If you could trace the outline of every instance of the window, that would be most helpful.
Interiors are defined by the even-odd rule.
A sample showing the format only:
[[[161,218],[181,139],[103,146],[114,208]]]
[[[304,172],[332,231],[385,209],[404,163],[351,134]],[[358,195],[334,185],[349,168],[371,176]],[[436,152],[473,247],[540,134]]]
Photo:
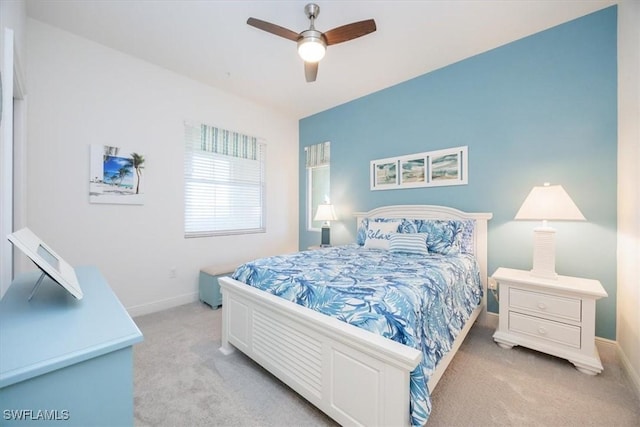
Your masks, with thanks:
[[[330,142],[323,142],[325,143],[316,144],[305,148],[306,156],[307,180],[307,226],[308,230],[319,231],[322,225],[323,221],[315,221],[313,220],[319,204],[330,203]]]
[[[199,237],[215,235],[254,233],[265,232],[265,158],[266,144],[253,137],[201,124],[185,123],[185,237]]]

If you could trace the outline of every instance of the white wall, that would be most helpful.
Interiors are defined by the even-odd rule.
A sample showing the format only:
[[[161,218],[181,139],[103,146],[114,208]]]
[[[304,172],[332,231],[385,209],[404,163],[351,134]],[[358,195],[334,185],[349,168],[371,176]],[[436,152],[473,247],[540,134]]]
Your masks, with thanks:
[[[29,101],[28,126],[28,226],[74,266],[97,265],[127,309],[135,316],[197,299],[197,275],[201,267],[219,264],[235,264],[265,255],[294,251],[298,241],[297,174],[298,145],[297,120],[277,114],[270,110],[34,20],[28,19]],[[186,118],[264,138],[267,142],[267,233],[193,239],[183,238],[183,122]],[[134,149],[146,158],[143,180],[146,203],[142,206],[89,204],[88,200],[89,148],[91,144],[121,146]],[[176,267],[176,279],[169,278],[169,270]]]
[[[26,47],[25,42],[26,20],[26,2],[23,0],[2,0],[0,3],[0,29],[9,28],[14,32],[14,44],[15,50],[22,63],[24,63],[25,53]],[[0,58],[3,54],[3,47],[0,42]]]
[[[618,34],[619,81],[618,92],[619,117],[618,136],[618,255],[617,340],[621,349],[623,359],[640,395],[640,171],[638,167],[640,160],[640,3],[635,0],[624,0],[619,3]]]
[[[23,201],[19,194],[15,194],[14,167],[19,176],[22,171],[21,167],[22,152],[18,149],[23,146],[22,130],[21,126],[24,110],[22,100],[14,104],[14,98],[24,98],[23,87],[18,87],[14,82],[23,83],[24,79],[23,71],[20,65],[24,62],[25,50],[26,3],[22,0],[0,1],[0,71],[2,75],[2,119],[0,123],[0,237],[0,298],[4,295],[11,282],[13,272],[12,263],[13,246],[3,237],[12,232],[15,222],[19,223],[22,218],[14,219],[14,202],[17,206],[18,215],[22,214]],[[14,150],[14,138],[19,148]],[[14,114],[17,119],[14,123]],[[22,183],[18,180],[17,184]]]

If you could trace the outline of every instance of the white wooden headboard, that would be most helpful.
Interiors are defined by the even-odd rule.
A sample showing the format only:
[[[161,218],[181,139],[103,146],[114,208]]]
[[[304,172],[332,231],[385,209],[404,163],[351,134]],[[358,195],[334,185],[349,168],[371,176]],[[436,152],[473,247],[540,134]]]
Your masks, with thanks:
[[[354,215],[357,219],[356,224],[358,230],[364,218],[390,218],[423,219],[462,220],[470,219],[475,220],[475,224],[473,236],[474,248],[474,252],[479,264],[481,280],[483,285],[484,293],[484,305],[486,311],[486,301],[488,274],[487,270],[488,258],[488,220],[492,218],[492,213],[472,213],[461,211],[457,209],[449,207],[432,205],[391,205],[373,209],[367,212],[355,212]]]

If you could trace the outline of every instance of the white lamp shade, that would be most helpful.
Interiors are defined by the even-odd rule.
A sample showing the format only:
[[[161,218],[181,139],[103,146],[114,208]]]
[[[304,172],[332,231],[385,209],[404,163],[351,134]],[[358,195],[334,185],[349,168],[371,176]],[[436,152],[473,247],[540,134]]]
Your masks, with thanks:
[[[320,204],[317,209],[316,214],[314,218],[315,221],[333,221],[337,219],[333,205],[329,204]]]
[[[561,185],[550,185],[546,184],[543,186],[537,186],[532,189],[520,208],[515,217],[516,220],[585,220],[584,216]]]

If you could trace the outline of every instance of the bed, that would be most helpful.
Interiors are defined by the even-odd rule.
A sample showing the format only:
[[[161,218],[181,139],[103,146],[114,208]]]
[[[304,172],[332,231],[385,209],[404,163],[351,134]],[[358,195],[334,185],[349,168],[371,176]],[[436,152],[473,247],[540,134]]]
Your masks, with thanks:
[[[342,425],[420,425],[427,421],[430,410],[429,392],[433,390],[473,323],[485,310],[487,271],[487,222],[492,216],[486,213],[468,213],[447,207],[420,205],[386,206],[357,214],[358,244],[263,259],[241,265],[232,276],[220,279],[223,302],[222,338],[221,351],[228,354],[236,348],[249,356],[317,407]],[[429,250],[428,256],[417,243],[423,238]],[[304,262],[313,268],[305,273],[299,268]]]

